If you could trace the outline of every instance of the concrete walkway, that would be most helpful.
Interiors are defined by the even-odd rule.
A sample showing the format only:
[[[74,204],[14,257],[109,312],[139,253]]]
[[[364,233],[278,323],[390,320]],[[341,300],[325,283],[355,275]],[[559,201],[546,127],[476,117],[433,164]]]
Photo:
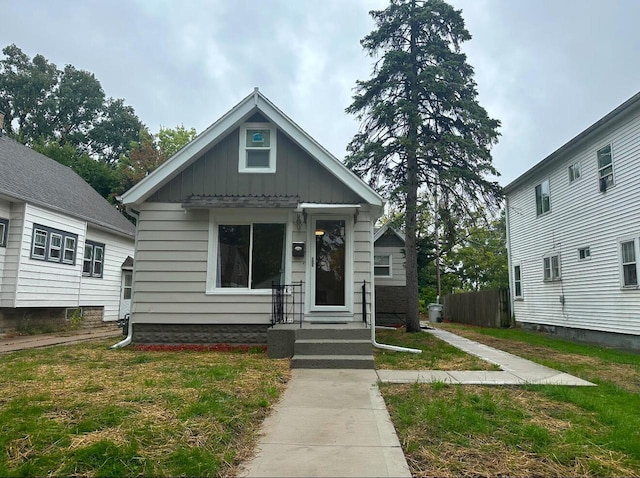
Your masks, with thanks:
[[[51,346],[65,344],[71,344],[89,340],[113,337],[115,343],[122,339],[122,330],[115,325],[88,329],[82,329],[75,331],[63,332],[51,334],[40,334],[24,336],[12,336],[0,338],[0,353],[6,353],[20,350]]]
[[[388,370],[377,370],[380,381],[386,383],[420,383],[443,382],[455,384],[510,385],[534,384],[584,386],[594,386],[594,384],[574,376],[535,363],[517,356],[459,336],[441,329],[426,329],[425,331],[472,355],[499,366],[502,371],[436,371],[422,370],[410,371]]]
[[[280,402],[263,424],[263,435],[258,444],[258,454],[241,470],[239,477],[412,477],[384,402],[377,387],[378,378],[374,370],[348,370],[344,369],[328,370],[294,369],[292,379]]]

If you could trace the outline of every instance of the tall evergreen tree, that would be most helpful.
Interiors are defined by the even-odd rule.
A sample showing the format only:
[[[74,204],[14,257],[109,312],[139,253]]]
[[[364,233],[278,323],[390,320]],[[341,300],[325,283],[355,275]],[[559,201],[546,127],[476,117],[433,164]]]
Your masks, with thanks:
[[[442,0],[392,0],[385,10],[370,12],[377,28],[361,41],[362,46],[376,60],[371,80],[357,82],[353,103],[345,110],[361,120],[361,129],[348,146],[347,164],[357,173],[369,179],[369,183],[387,193],[390,200],[405,210],[406,256],[406,273],[408,297],[407,332],[419,332],[418,299],[417,239],[416,222],[420,189],[429,200],[447,196],[447,206],[458,211],[471,210],[483,203],[495,203],[501,191],[497,182],[486,179],[487,175],[499,176],[492,164],[490,148],[497,141],[499,121],[492,119],[478,103],[473,71],[459,45],[471,38],[460,12]]]

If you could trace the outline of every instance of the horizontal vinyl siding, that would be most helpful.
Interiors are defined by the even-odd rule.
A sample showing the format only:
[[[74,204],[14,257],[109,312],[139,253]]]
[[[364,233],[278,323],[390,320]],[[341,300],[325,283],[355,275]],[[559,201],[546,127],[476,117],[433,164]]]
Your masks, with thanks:
[[[590,140],[509,195],[509,233],[512,273],[514,264],[521,266],[523,299],[514,301],[514,312],[517,321],[640,335],[640,290],[622,290],[619,239],[624,238],[640,239],[640,117],[636,114]],[[599,192],[596,151],[608,144],[612,146],[615,185],[603,193]],[[550,181],[551,211],[537,218],[534,187],[545,179]],[[543,279],[543,256],[559,252],[561,260],[561,281],[545,283]],[[569,184],[568,167],[579,160],[581,165],[582,178]],[[582,247],[590,247],[591,257],[585,260],[578,260],[578,249]],[[564,296],[564,307],[559,299]]]
[[[20,262],[17,285],[16,302],[16,307],[77,307],[79,303],[79,295],[82,258],[81,252],[84,245],[85,223],[69,217],[28,204],[25,209],[24,224],[24,232],[20,245]],[[30,258],[34,223],[72,233],[78,236],[75,265],[70,265],[50,262]],[[34,285],[22,287],[23,282]]]
[[[7,247],[0,246],[0,305],[1,307],[3,290],[4,272],[7,253]],[[11,213],[11,206],[9,202],[4,200],[0,199],[0,219],[10,219]],[[3,239],[0,237],[0,241]]]
[[[270,323],[271,295],[258,296],[254,295],[206,294],[209,227],[209,211],[196,210],[185,212],[179,204],[159,203],[145,203],[141,209],[138,224],[137,246],[134,277],[134,294],[132,304],[133,321],[141,323],[220,323]]]
[[[81,276],[80,306],[104,306],[104,321],[110,321],[119,319],[119,312],[122,272],[121,267],[126,258],[134,255],[134,239],[129,239],[89,228],[85,239],[96,242],[105,244],[104,261],[104,270],[102,278],[87,277]],[[84,250],[84,240],[83,247],[78,257],[83,258]]]
[[[0,289],[0,307],[15,307],[15,301],[16,287],[20,262],[20,256],[22,241],[25,205],[26,204],[13,202],[9,204],[9,228],[7,240],[7,246],[4,250],[4,268],[2,286]]]
[[[374,247],[374,254],[378,254],[385,255],[390,254],[392,263],[392,278],[382,277],[375,277],[375,284],[383,286],[406,286],[405,258],[404,247]]]
[[[367,314],[370,318],[371,310],[372,290],[373,286],[371,272],[371,249],[373,244],[372,225],[369,213],[363,212],[358,215],[357,220],[354,226],[354,247],[353,251],[354,255],[353,291],[354,297],[354,320],[358,321],[362,321],[362,286],[364,281],[366,281],[366,292]]]

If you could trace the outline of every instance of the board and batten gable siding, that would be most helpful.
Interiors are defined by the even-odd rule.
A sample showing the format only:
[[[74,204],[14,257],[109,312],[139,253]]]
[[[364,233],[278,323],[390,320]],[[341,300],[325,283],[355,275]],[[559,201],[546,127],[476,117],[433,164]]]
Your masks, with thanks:
[[[9,227],[7,239],[7,246],[4,250],[4,267],[2,283],[0,290],[0,307],[15,307],[16,291],[16,287],[21,258],[20,254],[22,244],[23,228],[25,209],[25,204],[20,202],[7,203],[9,211]]]
[[[329,172],[284,134],[278,131],[276,157],[276,173],[238,173],[239,151],[239,129],[236,128],[195,162],[186,168],[149,198],[147,202],[180,202],[192,195],[279,195],[298,196],[302,202],[316,202],[340,204],[351,204],[363,202],[360,197]]]
[[[104,306],[103,321],[114,321],[119,319],[119,310],[122,275],[121,267],[126,258],[134,255],[134,240],[93,228],[89,225],[86,235],[86,240],[104,244],[105,248],[104,255],[103,274],[102,278],[81,276],[79,306]],[[78,257],[82,263],[84,251],[84,245],[82,251],[79,251]]]
[[[20,248],[20,261],[18,274],[15,307],[78,307],[82,261],[82,251],[84,246],[85,222],[29,204],[25,208],[23,233]],[[56,263],[44,260],[31,259],[31,252],[33,227],[34,223],[78,235],[75,265]]]
[[[572,150],[507,195],[509,220],[510,272],[513,291],[513,265],[521,265],[523,300],[514,299],[514,313],[517,321],[547,325],[628,334],[640,334],[640,289],[622,289],[620,248],[619,241],[626,238],[640,239],[640,114],[636,113],[620,119],[613,125]],[[615,185],[603,193],[599,191],[599,182],[596,151],[611,143],[613,158]],[[543,257],[556,253],[560,256],[562,281],[543,282]],[[535,186],[548,178],[550,187],[550,211],[538,217],[536,213]],[[569,184],[568,167],[578,161],[581,165],[581,178]],[[579,260],[578,248],[589,247],[591,255],[589,259]]]

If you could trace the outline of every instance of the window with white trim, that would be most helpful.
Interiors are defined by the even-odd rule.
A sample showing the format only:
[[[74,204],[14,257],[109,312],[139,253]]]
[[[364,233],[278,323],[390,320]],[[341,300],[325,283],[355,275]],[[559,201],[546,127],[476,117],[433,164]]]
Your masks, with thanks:
[[[123,299],[126,300],[130,300],[132,296],[132,272],[125,272],[124,274],[123,295]]]
[[[543,262],[543,275],[544,281],[556,281],[561,279],[560,259],[559,254],[555,254],[544,257]]]
[[[599,182],[599,191],[604,192],[610,187],[614,185],[614,177],[611,145],[610,144],[597,151],[598,172]]]
[[[549,180],[546,180],[541,183],[535,187],[536,205],[536,212],[538,216],[539,216],[550,211],[550,191]]]
[[[577,162],[569,166],[568,170],[569,178],[569,183],[571,183],[575,181],[576,180],[580,179],[581,175],[581,166],[580,162]]]
[[[8,230],[9,219],[0,218],[0,247],[6,247],[7,244]]]
[[[374,257],[374,277],[385,277],[389,278],[392,277],[392,254],[375,254]]]
[[[522,290],[521,265],[514,265],[513,269],[514,287],[514,298],[523,298]]]
[[[219,289],[237,288],[252,289],[271,289],[272,284],[283,284],[285,271],[285,252],[286,224],[278,223],[252,223],[250,224],[221,224],[217,226],[216,270],[215,287]]]
[[[240,128],[239,155],[239,172],[244,173],[274,173],[276,170],[276,161],[277,131],[274,125],[267,123],[245,123]]]
[[[88,240],[85,242],[83,262],[83,276],[87,277],[102,278],[103,276],[103,269],[105,245],[101,243]]]
[[[637,259],[638,255],[637,250],[637,240],[635,239],[622,241],[620,242],[622,271],[622,279],[623,287],[634,288],[638,288],[638,282]]]
[[[590,247],[584,247],[578,249],[578,256],[579,260],[585,260],[589,258],[590,258],[591,254],[590,251]]]
[[[30,258],[38,260],[45,260],[51,262],[75,265],[77,237],[75,234],[60,230],[41,225],[35,224],[33,226],[31,253]]]

